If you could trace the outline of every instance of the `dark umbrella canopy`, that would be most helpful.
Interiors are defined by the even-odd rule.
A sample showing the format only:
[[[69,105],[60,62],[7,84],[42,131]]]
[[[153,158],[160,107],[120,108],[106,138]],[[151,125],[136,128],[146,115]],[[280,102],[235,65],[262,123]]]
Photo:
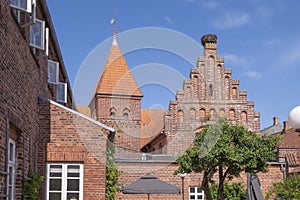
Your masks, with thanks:
[[[180,189],[177,187],[165,182],[158,179],[155,176],[147,174],[148,175],[143,176],[134,182],[127,186],[123,187],[123,193],[126,194],[180,194]]]

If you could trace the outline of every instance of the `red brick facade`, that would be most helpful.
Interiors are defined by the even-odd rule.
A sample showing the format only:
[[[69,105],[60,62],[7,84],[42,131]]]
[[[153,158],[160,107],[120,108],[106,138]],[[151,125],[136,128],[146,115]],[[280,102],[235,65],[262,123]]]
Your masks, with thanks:
[[[30,169],[44,177],[40,193],[41,199],[45,199],[47,180],[46,162],[82,163],[84,167],[84,199],[105,199],[105,172],[106,150],[106,136],[112,129],[77,113],[68,108],[75,108],[68,78],[49,13],[45,0],[36,1],[36,19],[45,24],[44,37],[41,41],[45,49],[39,49],[30,45],[30,26],[36,24],[31,19],[31,13],[13,8],[8,0],[0,0],[0,126],[0,199],[8,198],[9,188],[13,188],[13,199],[22,199],[24,190],[22,180],[27,179],[28,173]],[[48,60],[59,62],[58,82],[67,84],[67,101],[59,104],[54,102],[50,104],[48,99],[57,101],[57,84],[48,83]],[[9,177],[13,179],[12,184],[8,182]]]
[[[64,107],[59,104],[45,100],[40,100],[40,123],[42,124],[39,135],[38,151],[39,155],[44,155],[43,157],[39,157],[38,168],[40,172],[44,171],[46,168],[46,163],[80,163],[84,164],[84,180],[83,199],[105,199],[105,188],[106,144],[107,136],[109,132],[102,127],[100,123],[84,117],[72,110]],[[45,188],[43,187],[42,193],[45,193]]]

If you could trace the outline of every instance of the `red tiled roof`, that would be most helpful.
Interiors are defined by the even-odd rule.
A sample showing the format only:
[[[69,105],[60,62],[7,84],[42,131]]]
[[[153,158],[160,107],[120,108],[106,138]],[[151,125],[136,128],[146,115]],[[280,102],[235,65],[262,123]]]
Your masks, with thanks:
[[[114,39],[113,43],[107,58],[106,63],[103,69],[102,73],[95,89],[95,93],[117,94],[128,95],[134,95],[143,96],[136,82],[133,77],[123,55],[117,44],[116,39]]]
[[[91,114],[90,107],[86,106],[77,106],[77,108],[78,112],[79,112],[89,117],[91,117]]]
[[[143,110],[142,108],[141,113],[141,124],[140,141],[141,148],[142,147],[146,144],[152,139],[160,133],[164,126],[164,116],[165,110]]]

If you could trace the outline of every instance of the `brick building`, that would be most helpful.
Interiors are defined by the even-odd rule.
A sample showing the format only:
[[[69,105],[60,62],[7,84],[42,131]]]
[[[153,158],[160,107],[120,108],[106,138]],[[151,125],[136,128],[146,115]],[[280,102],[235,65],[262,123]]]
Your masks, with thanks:
[[[205,124],[214,122],[215,114],[226,116],[232,124],[243,124],[255,132],[259,131],[260,116],[254,109],[254,102],[248,101],[246,91],[239,89],[239,80],[232,80],[231,70],[224,68],[224,59],[217,56],[217,37],[211,34],[203,36],[201,41],[204,47],[204,55],[199,57],[196,67],[190,70],[190,78],[184,81],[182,90],[177,91],[175,100],[170,101],[169,110],[147,110],[141,108],[142,93],[134,79],[118,45],[115,34],[105,66],[97,84],[89,106],[75,106],[70,85],[49,12],[45,0],[6,1],[0,0],[0,142],[0,199],[22,199],[24,192],[22,180],[27,179],[30,169],[45,178],[40,190],[40,199],[105,199],[105,179],[106,145],[108,136],[114,136],[117,149],[116,158],[121,174],[120,183],[126,186],[146,173],[154,174],[160,179],[179,187],[181,186],[181,178],[172,174],[177,167],[173,157],[191,145],[194,134]],[[277,162],[272,164],[268,173],[260,175],[264,193],[273,182],[282,181],[281,163]],[[192,195],[202,195],[201,191],[196,190],[202,176],[191,174],[185,178],[186,200]],[[124,195],[118,192],[117,199],[146,199],[143,195],[138,196]],[[181,199],[181,195],[153,195],[158,199]],[[245,182],[245,175],[236,181]]]
[[[40,199],[69,199],[73,197],[80,199],[105,199],[105,178],[106,144],[107,136],[115,130],[77,112],[74,102],[70,85],[49,12],[45,0],[31,1],[33,0],[16,1],[0,0],[0,156],[0,199],[22,199],[24,192],[22,181],[28,178],[29,170],[45,177],[40,192]]]

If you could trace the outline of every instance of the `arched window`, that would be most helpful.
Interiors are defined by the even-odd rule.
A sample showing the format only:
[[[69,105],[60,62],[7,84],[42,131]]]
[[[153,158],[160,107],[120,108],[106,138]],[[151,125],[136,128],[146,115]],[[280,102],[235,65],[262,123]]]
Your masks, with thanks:
[[[229,118],[228,116],[229,120],[235,120],[235,110],[234,109],[230,109],[229,112]]]
[[[114,108],[110,108],[109,112],[110,114],[110,118],[113,118],[111,119],[115,118],[116,114],[116,109]]]
[[[190,116],[192,119],[196,118],[196,112],[194,108],[190,109],[190,113],[189,111]]]
[[[211,118],[214,118],[216,114],[215,109],[210,109],[209,113]]]
[[[234,87],[232,89],[232,99],[235,100],[237,99],[237,89],[238,88]]]
[[[220,109],[219,112],[220,117],[225,117],[225,110],[224,109]]]
[[[229,80],[229,76],[226,76],[224,81],[225,83],[224,82],[225,88],[225,97],[227,101],[230,97],[230,87]]]
[[[206,114],[206,113],[205,109],[201,108],[203,109],[200,109],[199,114],[200,118],[203,119],[205,118]]]
[[[183,122],[183,111],[179,110],[177,113],[177,122],[179,122],[179,123]]]
[[[125,120],[129,119],[130,110],[127,108],[126,107],[123,111],[123,117]]]
[[[191,98],[192,94],[192,90],[190,86],[186,87],[186,92],[187,98]]]
[[[247,122],[247,112],[246,111],[242,111],[241,113],[241,117],[240,117],[242,122]]]
[[[209,86],[209,97],[213,97],[213,85],[211,83]]]

